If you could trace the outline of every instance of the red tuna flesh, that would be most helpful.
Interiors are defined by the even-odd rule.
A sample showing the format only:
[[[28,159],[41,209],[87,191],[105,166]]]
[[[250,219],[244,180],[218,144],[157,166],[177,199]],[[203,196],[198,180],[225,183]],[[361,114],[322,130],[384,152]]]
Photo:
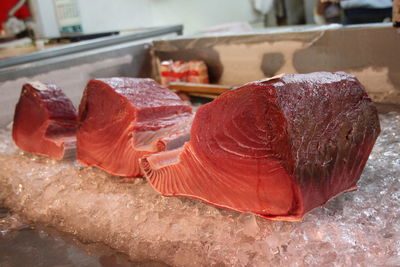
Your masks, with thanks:
[[[66,150],[71,151],[75,146],[76,141],[77,115],[76,111],[72,103],[61,90],[55,84],[47,84],[39,82],[31,82],[23,85],[19,101],[16,106],[12,133],[15,144],[24,151],[47,156],[56,159],[63,159]]]
[[[301,220],[305,213],[321,205],[342,192],[354,190],[380,130],[377,111],[363,87],[355,77],[342,72],[331,73],[319,72],[320,73],[286,75],[262,81],[253,82],[223,94],[214,101],[199,108],[193,122],[190,141],[181,148],[171,151],[150,155],[141,160],[141,166],[148,180],[155,190],[166,196],[181,196],[199,199],[216,206],[243,212],[249,212],[268,219],[294,221]]]
[[[151,79],[129,78],[111,78],[107,79],[92,79],[87,85],[79,109],[79,128],[77,134],[77,159],[83,164],[97,166],[114,175],[133,177],[142,176],[138,163],[138,159],[145,155],[181,146],[188,139],[192,117],[192,109],[173,92],[163,87]]]

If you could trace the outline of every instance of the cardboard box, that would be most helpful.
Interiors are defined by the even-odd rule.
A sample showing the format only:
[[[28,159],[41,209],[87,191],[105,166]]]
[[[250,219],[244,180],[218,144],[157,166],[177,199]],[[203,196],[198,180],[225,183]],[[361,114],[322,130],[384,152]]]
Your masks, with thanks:
[[[187,61],[193,59],[205,60],[209,71],[210,82],[233,86],[283,73],[306,73],[318,71],[343,71],[353,74],[363,83],[372,99],[377,102],[395,104],[400,104],[400,36],[390,23],[385,24],[374,24],[346,27],[341,26],[305,27],[301,29],[279,30],[275,32],[268,32],[234,35],[221,35],[186,37],[153,41],[156,60],[166,60],[170,59]]]

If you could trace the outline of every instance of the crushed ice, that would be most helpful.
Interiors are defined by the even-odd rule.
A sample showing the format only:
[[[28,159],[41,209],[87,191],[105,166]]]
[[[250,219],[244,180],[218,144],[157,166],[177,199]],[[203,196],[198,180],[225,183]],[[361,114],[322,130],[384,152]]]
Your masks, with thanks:
[[[167,198],[157,195],[143,179],[124,179],[106,174],[98,169],[79,166],[70,161],[56,162],[43,157],[22,153],[13,146],[9,130],[0,132],[0,201],[33,221],[53,226],[60,230],[74,234],[86,242],[102,242],[129,255],[134,260],[146,259],[162,261],[173,266],[206,266],[217,265],[240,266],[264,266],[268,265],[299,266],[307,265],[332,266],[397,266],[400,262],[400,113],[380,115],[382,130],[359,183],[359,190],[342,194],[325,205],[309,213],[302,222],[280,222],[268,221],[249,214],[233,212],[213,207],[191,199]]]

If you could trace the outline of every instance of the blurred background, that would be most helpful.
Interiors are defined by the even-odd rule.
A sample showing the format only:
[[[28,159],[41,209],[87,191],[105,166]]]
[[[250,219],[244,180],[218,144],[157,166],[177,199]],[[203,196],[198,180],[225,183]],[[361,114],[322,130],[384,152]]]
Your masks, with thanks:
[[[0,0],[0,57],[7,57],[72,42],[119,34],[129,33],[148,28],[177,24],[182,24],[184,28],[183,34],[188,35],[200,33],[227,32],[247,32],[266,28],[301,25],[326,24],[333,23],[352,24],[391,21],[392,7],[392,0],[351,0],[335,1],[313,0],[214,0],[193,1],[177,0],[116,0],[112,1],[104,0]]]
[[[19,99],[21,86],[28,81],[39,81],[57,84],[77,107],[80,102],[83,90],[89,79],[104,77],[151,77],[178,93],[182,99],[191,101],[193,105],[210,101],[222,93],[245,83],[284,73],[307,73],[317,71],[344,71],[356,76],[365,87],[369,95],[378,106],[380,112],[400,111],[400,0],[344,0],[340,1],[304,0],[120,0],[0,0],[0,129],[11,127],[16,103]],[[97,257],[92,243],[88,243],[92,257],[85,256],[83,245],[76,244],[80,236],[68,238],[53,238],[45,233],[49,230],[34,230],[10,211],[4,208],[0,198],[0,266],[131,266],[110,254]],[[310,239],[315,249],[308,255],[336,255],[335,248],[349,244],[349,250],[344,251],[359,264],[357,255],[369,255],[377,261],[384,257],[388,263],[398,260],[386,249],[394,243],[390,225],[395,225],[389,215],[387,222],[389,234],[382,237],[387,241],[379,248],[374,237],[383,232],[379,224],[361,229],[375,231],[372,239],[362,239],[368,232],[348,243],[347,231],[335,232],[339,241],[328,247],[322,254],[313,234]],[[55,210],[56,220],[50,215],[37,220],[51,226],[68,225],[68,215],[61,210]],[[288,260],[286,252],[287,245],[281,246],[283,252],[276,253],[277,243],[273,240],[265,257],[272,255]],[[386,210],[382,203],[368,202],[377,209]],[[0,188],[7,190],[17,189],[16,196],[23,189],[13,186]],[[385,151],[390,154],[388,165],[397,153]],[[39,209],[47,210],[48,203],[44,202]],[[303,248],[303,243],[294,243],[295,247]],[[357,242],[359,250],[354,250],[353,242]],[[155,253],[162,259],[166,253]],[[396,210],[389,210],[385,213],[396,214]],[[366,212],[365,219],[370,220],[371,215]],[[312,233],[313,229],[306,223],[306,228]],[[172,248],[176,248],[178,242],[174,241]],[[274,239],[287,239],[285,235]],[[392,134],[389,126],[386,135]],[[303,228],[299,228],[303,240]],[[24,200],[36,201],[29,197]],[[16,209],[27,210],[24,206]],[[344,230],[348,224],[342,224]],[[13,230],[20,232],[14,235]]]

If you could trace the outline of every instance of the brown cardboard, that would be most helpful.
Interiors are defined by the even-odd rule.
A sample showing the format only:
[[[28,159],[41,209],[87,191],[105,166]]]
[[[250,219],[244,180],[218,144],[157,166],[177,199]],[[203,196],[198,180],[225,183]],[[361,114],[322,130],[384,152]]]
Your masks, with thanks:
[[[400,104],[400,55],[398,51],[400,47],[400,36],[390,24],[384,25],[372,25],[352,27],[339,27],[335,29],[324,27],[295,32],[275,33],[260,33],[236,35],[207,36],[188,38],[178,38],[166,40],[154,41],[154,53],[158,60],[187,60],[196,59],[203,60],[207,63],[211,82],[229,85],[239,85],[251,81],[273,76],[282,73],[305,73],[317,71],[343,71],[356,75],[364,85],[374,101],[385,103]]]
[[[393,25],[398,28],[400,28],[400,0],[393,0]]]

